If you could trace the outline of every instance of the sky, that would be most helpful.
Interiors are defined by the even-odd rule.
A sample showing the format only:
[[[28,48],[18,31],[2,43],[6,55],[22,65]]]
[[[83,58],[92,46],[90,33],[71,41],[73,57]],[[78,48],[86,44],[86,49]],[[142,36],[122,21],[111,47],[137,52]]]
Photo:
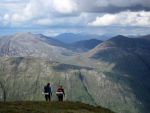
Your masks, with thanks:
[[[19,32],[29,32],[45,34],[50,36],[68,32],[71,33],[79,33],[105,35],[116,35],[120,34],[125,35],[143,35],[150,34],[150,0],[0,0],[0,35],[4,35],[13,34]]]

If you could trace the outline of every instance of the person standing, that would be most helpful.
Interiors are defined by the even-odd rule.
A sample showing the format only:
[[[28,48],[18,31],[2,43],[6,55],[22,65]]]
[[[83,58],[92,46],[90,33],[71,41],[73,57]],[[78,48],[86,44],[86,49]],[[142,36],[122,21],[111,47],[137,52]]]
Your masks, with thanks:
[[[56,94],[58,98],[58,101],[63,101],[63,97],[65,96],[65,93],[63,88],[62,85],[60,85],[57,90]]]
[[[46,101],[51,101],[52,92],[51,89],[50,83],[46,83],[48,84],[44,87],[44,93]]]

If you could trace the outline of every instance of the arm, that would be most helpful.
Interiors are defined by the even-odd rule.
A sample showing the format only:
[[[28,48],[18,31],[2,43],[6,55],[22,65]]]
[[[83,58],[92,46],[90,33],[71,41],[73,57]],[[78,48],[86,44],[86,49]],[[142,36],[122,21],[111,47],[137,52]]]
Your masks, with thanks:
[[[65,93],[63,88],[63,93],[65,97]]]
[[[52,97],[52,91],[50,86],[49,88],[49,92]]]

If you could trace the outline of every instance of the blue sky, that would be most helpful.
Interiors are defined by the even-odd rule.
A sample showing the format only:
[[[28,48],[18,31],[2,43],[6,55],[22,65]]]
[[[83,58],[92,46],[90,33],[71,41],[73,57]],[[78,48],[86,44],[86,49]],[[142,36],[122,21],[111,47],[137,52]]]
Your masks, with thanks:
[[[141,35],[150,34],[150,0],[0,0],[0,35],[13,34],[17,32],[26,32],[41,33],[47,35],[56,35],[60,33],[70,32],[77,33],[86,33],[103,35],[104,34],[110,34],[115,35],[119,34],[130,35]]]

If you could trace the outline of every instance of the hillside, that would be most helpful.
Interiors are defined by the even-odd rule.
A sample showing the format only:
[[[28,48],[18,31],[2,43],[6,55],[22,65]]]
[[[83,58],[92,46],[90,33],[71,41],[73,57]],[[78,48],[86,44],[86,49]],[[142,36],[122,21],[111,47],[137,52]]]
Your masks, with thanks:
[[[49,102],[51,103],[43,102],[35,102],[27,101],[29,102],[21,101],[23,102],[19,101],[21,102],[14,102],[0,103],[0,113],[115,113],[105,108],[99,107],[95,107],[90,105],[77,102],[62,102],[64,103],[58,102]]]
[[[129,112],[134,113],[141,113],[141,110],[145,109],[138,103],[142,102],[136,98],[135,95],[142,96],[139,92],[140,90],[137,91],[136,88],[143,88],[143,93],[148,90],[142,85],[138,85],[136,80],[136,84],[133,82],[132,84],[136,85],[139,87],[131,87],[129,83],[132,79],[125,78],[125,73],[122,78],[119,73],[112,71],[113,65],[102,62],[101,64],[104,68],[99,68],[100,65],[95,68],[86,67],[74,65],[64,64],[58,62],[54,62],[42,59],[36,58],[11,57],[9,58],[4,57],[0,59],[1,66],[0,69],[0,82],[4,87],[0,87],[0,101],[3,101],[4,97],[4,90],[7,91],[5,96],[7,101],[20,101],[31,100],[40,101],[44,100],[42,93],[44,85],[49,82],[51,83],[53,90],[53,95],[52,100],[56,100],[56,96],[55,93],[58,86],[60,83],[64,86],[66,94],[66,100],[73,101],[78,101],[86,103],[93,105],[100,105],[107,108],[111,109],[112,111],[125,113]],[[146,96],[143,98],[147,99],[150,98]],[[141,105],[145,105],[144,103]]]
[[[123,86],[127,85],[127,86],[122,93],[124,92],[125,96],[129,94],[128,90],[129,91],[131,87],[131,89],[134,93],[136,100],[140,101],[138,102],[140,103],[133,102],[136,103],[138,105],[143,105],[144,107],[143,112],[147,112],[145,110],[149,108],[150,98],[149,93],[150,95],[150,84],[149,86],[150,78],[150,41],[143,39],[137,38],[139,39],[132,39],[127,37],[121,36],[117,36],[100,44],[95,48],[86,54],[85,53],[85,57],[89,57],[89,58],[97,61],[97,65],[96,67],[101,70],[101,69],[103,62],[106,62],[110,64],[108,65],[114,65],[111,71],[105,72],[109,75],[110,75],[112,81],[115,81],[123,85]],[[107,70],[110,67],[106,67]]]

